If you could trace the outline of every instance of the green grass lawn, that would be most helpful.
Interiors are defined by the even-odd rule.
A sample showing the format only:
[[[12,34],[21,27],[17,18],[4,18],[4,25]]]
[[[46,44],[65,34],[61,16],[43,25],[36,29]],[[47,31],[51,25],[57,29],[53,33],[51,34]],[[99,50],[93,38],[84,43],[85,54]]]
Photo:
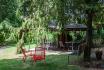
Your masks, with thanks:
[[[21,58],[16,58],[8,59],[8,57],[12,57],[14,56],[10,55],[13,51],[15,51],[16,48],[14,47],[10,47],[6,49],[5,48],[4,54],[1,54],[5,56],[0,56],[0,70],[80,70],[79,66],[72,65],[68,65],[68,60],[67,55],[50,55],[46,56],[46,64],[44,64],[44,61],[39,61],[34,64],[31,63],[29,58],[25,63],[23,63]],[[69,60],[70,62],[76,60],[77,58],[77,56],[70,55],[70,59]]]
[[[52,56],[47,56],[46,59],[46,63],[45,65],[43,61],[39,61],[34,64],[32,64],[28,59],[24,64],[21,59],[4,59],[0,60],[0,70],[80,70],[78,66],[72,65],[68,65],[67,62],[67,56],[65,55],[50,55]],[[70,60],[70,61],[75,57],[73,56],[69,56],[71,57]]]

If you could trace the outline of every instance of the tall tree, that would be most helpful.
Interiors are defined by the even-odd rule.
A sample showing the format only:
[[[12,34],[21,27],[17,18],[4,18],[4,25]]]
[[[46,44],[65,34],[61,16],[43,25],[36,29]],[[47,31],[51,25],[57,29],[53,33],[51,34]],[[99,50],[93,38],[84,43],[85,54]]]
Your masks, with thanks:
[[[64,16],[66,13],[66,16],[70,17],[71,20],[68,19],[67,18],[67,22],[69,20],[71,23],[72,21],[76,22],[74,21],[81,22],[82,19],[84,18],[84,21],[86,17],[86,21],[83,22],[86,23],[87,27],[88,27],[87,34],[87,47],[85,47],[84,54],[84,60],[86,61],[90,61],[91,48],[93,45],[92,38],[93,38],[92,33],[93,27],[92,26],[93,20],[94,22],[93,18],[97,11],[98,12],[100,8],[101,10],[101,6],[104,4],[100,2],[102,1],[100,0],[79,0],[81,1],[77,0],[67,0],[65,1],[61,0],[59,1],[60,5],[59,3],[60,9],[62,11],[59,11],[59,16],[61,16],[61,20],[60,21],[62,25],[66,23],[65,22],[66,20],[64,20],[65,16]],[[81,19],[81,20],[77,20],[80,19]]]
[[[93,42],[92,41],[93,37],[92,33],[93,29],[92,24],[94,20],[93,19],[94,15],[95,16],[97,10],[100,10],[95,8],[100,8],[102,6],[98,4],[101,4],[97,2],[99,2],[99,0],[85,0],[86,6],[87,6],[86,10],[87,18],[87,28],[88,26],[87,35],[87,47],[85,47],[84,54],[84,60],[86,61],[90,61],[91,48],[93,47]]]

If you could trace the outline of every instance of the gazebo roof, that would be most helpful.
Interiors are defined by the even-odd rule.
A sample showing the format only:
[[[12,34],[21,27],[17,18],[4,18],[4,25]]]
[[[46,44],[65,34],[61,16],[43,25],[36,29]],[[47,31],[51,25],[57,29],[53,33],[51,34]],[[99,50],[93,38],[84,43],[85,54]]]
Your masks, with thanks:
[[[83,31],[86,31],[87,30],[87,26],[83,24],[79,24],[71,23],[69,24],[65,24],[64,26],[64,30],[71,31],[81,31],[79,30]]]
[[[66,24],[63,26],[64,30],[69,31],[81,31],[79,30],[83,31],[86,31],[87,30],[87,26],[84,24],[80,24],[72,23],[68,23],[70,24]],[[48,28],[51,30],[57,30],[57,22],[55,20],[51,20],[48,25]]]

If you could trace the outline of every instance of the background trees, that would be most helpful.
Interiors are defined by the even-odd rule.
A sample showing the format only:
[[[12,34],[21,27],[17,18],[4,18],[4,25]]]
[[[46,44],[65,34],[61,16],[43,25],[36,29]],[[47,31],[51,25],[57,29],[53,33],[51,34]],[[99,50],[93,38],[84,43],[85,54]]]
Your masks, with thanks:
[[[84,51],[90,51],[91,43],[92,42],[91,39],[93,38],[92,33],[92,29],[99,29],[95,31],[97,31],[97,35],[103,35],[100,37],[103,37],[104,27],[104,3],[100,1],[103,1],[104,0],[101,0],[66,0],[0,0],[0,42],[2,42],[4,41],[8,43],[8,42],[17,43],[19,41],[19,37],[21,30],[28,30],[25,33],[24,38],[24,42],[27,43],[37,43],[37,44],[42,42],[46,35],[48,38],[49,34],[54,35],[54,34],[55,33],[51,34],[47,27],[49,22],[49,21],[53,20],[57,20],[58,25],[61,27],[65,24],[68,23],[73,23],[71,22],[77,23],[81,23],[87,24],[89,28],[88,33],[88,46],[90,46],[86,48],[89,49]],[[87,52],[86,54],[85,52],[85,58],[87,58],[86,55],[90,55],[91,54]],[[102,27],[101,29],[99,28]]]

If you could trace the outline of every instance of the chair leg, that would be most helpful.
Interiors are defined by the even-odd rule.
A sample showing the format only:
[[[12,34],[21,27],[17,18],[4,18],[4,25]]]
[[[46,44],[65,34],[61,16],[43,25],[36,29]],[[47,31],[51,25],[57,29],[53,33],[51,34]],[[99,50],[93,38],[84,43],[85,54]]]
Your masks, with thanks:
[[[44,64],[46,64],[46,61],[44,59]]]
[[[49,48],[50,47],[47,47],[47,52]]]
[[[36,60],[35,59],[33,63],[36,64]]]
[[[27,61],[26,60],[26,57],[23,57],[23,62]]]
[[[33,66],[33,60],[31,58],[30,62]]]
[[[36,61],[32,60],[31,59],[31,63],[32,65],[36,64]]]

